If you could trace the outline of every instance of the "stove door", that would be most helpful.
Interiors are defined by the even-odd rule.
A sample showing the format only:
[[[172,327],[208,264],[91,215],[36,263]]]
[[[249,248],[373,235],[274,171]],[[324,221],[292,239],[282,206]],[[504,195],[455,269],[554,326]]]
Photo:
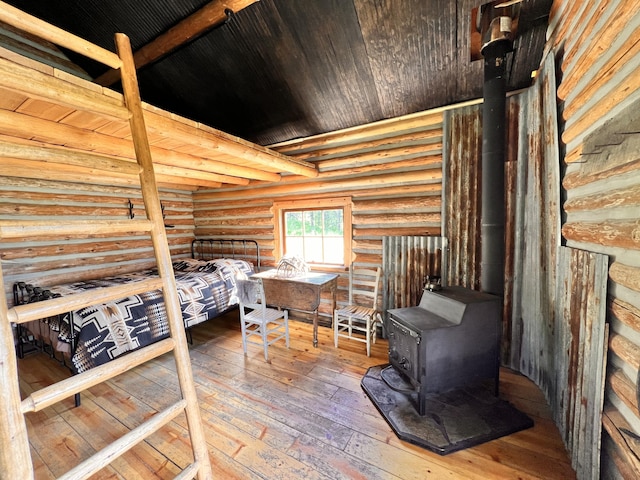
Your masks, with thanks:
[[[389,358],[390,362],[396,369],[400,373],[416,388],[420,386],[419,365],[419,345],[421,341],[420,335],[415,331],[401,324],[391,314],[388,324]]]

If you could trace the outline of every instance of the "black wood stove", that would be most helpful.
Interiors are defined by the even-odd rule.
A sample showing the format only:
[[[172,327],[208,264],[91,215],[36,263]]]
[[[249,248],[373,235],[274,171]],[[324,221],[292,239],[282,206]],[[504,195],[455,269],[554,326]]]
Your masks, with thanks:
[[[386,325],[389,343],[389,364],[369,368],[362,381],[361,385],[376,407],[400,438],[442,454],[470,447],[532,426],[531,419],[498,397],[501,327],[501,298],[496,296],[459,287],[445,287],[440,290],[425,290],[418,306],[390,310]]]
[[[424,415],[424,400],[426,394],[492,381],[497,395],[500,359],[499,355],[501,324],[501,298],[461,287],[445,287],[438,291],[424,290],[419,306],[389,310],[387,329],[389,341],[389,362],[413,387],[418,395],[416,409]]]

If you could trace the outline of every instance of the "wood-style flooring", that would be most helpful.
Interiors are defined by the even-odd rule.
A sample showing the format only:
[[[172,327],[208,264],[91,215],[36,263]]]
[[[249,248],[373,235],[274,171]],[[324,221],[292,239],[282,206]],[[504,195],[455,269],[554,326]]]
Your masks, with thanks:
[[[398,438],[361,389],[360,382],[368,367],[387,363],[387,342],[379,339],[368,359],[363,343],[341,340],[339,348],[334,348],[331,329],[319,327],[319,347],[313,349],[311,324],[291,320],[291,346],[287,350],[283,342],[269,347],[270,363],[265,362],[261,347],[250,344],[248,357],[243,356],[237,311],[194,328],[191,358],[214,474],[221,479],[484,479],[571,479],[576,477],[541,391],[526,378],[503,368],[501,375],[501,396],[532,417],[535,427],[442,457]],[[75,409],[72,398],[27,417],[37,479],[55,478],[177,399],[177,386],[173,358],[167,355],[82,393],[82,405]],[[192,459],[183,415],[94,476],[101,479],[171,479]],[[68,370],[38,352],[18,361],[23,394],[69,376]]]

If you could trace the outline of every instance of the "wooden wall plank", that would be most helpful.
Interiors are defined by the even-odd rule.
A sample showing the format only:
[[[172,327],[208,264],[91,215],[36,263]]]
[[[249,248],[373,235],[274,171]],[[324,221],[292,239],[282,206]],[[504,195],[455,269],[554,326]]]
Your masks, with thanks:
[[[62,242],[48,238],[32,238],[27,242],[3,241],[0,245],[0,256],[5,274],[6,297],[12,302],[11,288],[14,282],[24,281],[46,286],[67,282],[94,278],[147,268],[153,265],[153,251],[150,241],[137,236],[103,235],[68,237]],[[25,220],[57,217],[69,220],[94,219],[100,218],[118,220],[127,219],[129,214],[127,204],[130,199],[135,206],[134,212],[137,220],[145,217],[139,188],[130,188],[114,186],[103,186],[9,177],[0,177],[0,218]],[[165,208],[165,222],[177,226],[167,230],[168,240],[172,253],[176,257],[189,256],[195,228],[191,192],[182,192],[175,190],[161,190],[160,198]]]

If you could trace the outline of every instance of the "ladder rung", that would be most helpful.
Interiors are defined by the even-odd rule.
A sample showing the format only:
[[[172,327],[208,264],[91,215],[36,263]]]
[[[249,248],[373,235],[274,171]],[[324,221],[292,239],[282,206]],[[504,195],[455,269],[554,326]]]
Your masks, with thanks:
[[[22,413],[36,412],[68,397],[116,376],[145,362],[171,351],[175,347],[175,342],[172,338],[168,338],[116,358],[109,362],[63,380],[34,392],[21,403]]]
[[[130,220],[110,221],[66,221],[62,222],[40,221],[20,221],[0,220],[0,238],[8,239],[15,238],[21,239],[30,237],[41,236],[53,237],[57,236],[76,235],[88,235],[110,233],[114,234],[132,232],[150,232],[152,228],[152,223],[148,220],[140,220],[128,219]]]
[[[196,477],[197,473],[199,470],[200,466],[199,462],[195,461],[186,467],[178,476],[174,477],[174,480],[190,480]]]
[[[180,414],[186,408],[186,400],[181,400],[155,415],[144,423],[129,432],[68,472],[60,477],[59,480],[69,480],[86,479],[107,465],[137,444],[167,424]]]
[[[19,324],[45,318],[94,305],[107,302],[150,291],[162,289],[164,281],[158,277],[143,280],[120,285],[92,289],[81,292],[13,307],[7,311],[7,317],[9,321]]]
[[[107,65],[113,68],[120,68],[123,63],[117,54],[91,43],[84,39],[22,11],[12,6],[4,4],[0,13],[0,19],[4,22],[29,33],[35,36],[49,41],[57,45],[67,48],[87,57]]]

